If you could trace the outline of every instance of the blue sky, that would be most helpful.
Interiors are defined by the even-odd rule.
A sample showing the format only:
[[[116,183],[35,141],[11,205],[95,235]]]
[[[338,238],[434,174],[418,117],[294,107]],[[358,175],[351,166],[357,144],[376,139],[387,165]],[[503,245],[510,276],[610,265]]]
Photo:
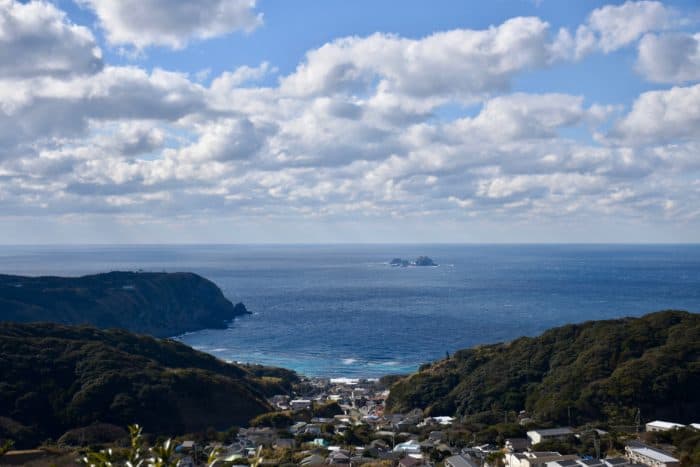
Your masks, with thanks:
[[[234,32],[208,40],[199,40],[182,50],[159,47],[149,49],[140,57],[125,57],[116,47],[110,47],[100,29],[95,27],[95,34],[109,63],[125,65],[137,64],[150,69],[156,67],[193,73],[210,68],[209,79],[221,73],[243,65],[256,66],[265,60],[276,67],[281,75],[292,73],[306,52],[340,37],[370,35],[376,32],[390,33],[409,38],[419,39],[435,32],[461,28],[484,29],[518,16],[536,16],[551,24],[554,29],[562,27],[575,28],[584,22],[590,12],[604,5],[625,3],[588,0],[567,2],[522,0],[500,0],[489,2],[457,0],[438,0],[434,2],[415,0],[402,1],[399,9],[396,2],[387,0],[325,1],[302,0],[293,2],[262,0],[257,3],[256,10],[264,15],[264,24],[251,33]],[[568,92],[585,94],[588,98],[631,102],[641,91],[662,87],[639,79],[633,69],[635,54],[634,48],[625,48],[607,56],[591,56],[573,66],[565,64],[545,70],[534,70],[520,77],[512,89],[527,92]],[[71,0],[56,2],[76,23],[92,27],[99,22],[90,9],[77,5]],[[690,0],[665,3],[687,12],[698,12],[697,3]],[[274,83],[274,76],[269,76],[266,84]],[[626,62],[628,66],[621,67],[620,62]]]
[[[251,33],[234,32],[213,39],[196,41],[185,49],[177,50],[161,47],[149,49],[142,58],[128,59],[107,44],[100,28],[95,28],[95,34],[109,63],[127,65],[135,63],[148,68],[158,67],[195,73],[203,69],[211,69],[213,76],[241,65],[256,66],[263,61],[268,61],[279,69],[280,74],[288,74],[294,70],[306,52],[340,37],[370,35],[376,32],[390,33],[409,38],[419,39],[435,32],[456,29],[484,29],[518,16],[536,16],[551,24],[553,28],[568,27],[574,29],[584,22],[590,12],[605,5],[625,3],[593,0],[567,2],[520,0],[504,0],[489,2],[456,0],[428,2],[417,0],[405,0],[398,9],[396,2],[387,0],[327,1],[302,0],[291,2],[262,0],[257,3],[256,10],[264,14],[264,24]],[[589,74],[621,75],[620,84],[627,83],[633,74],[633,69],[620,67],[619,59],[632,64],[635,56],[634,48],[626,48],[611,56],[587,58],[585,67],[563,66],[524,78],[517,89],[536,92],[551,91],[553,86],[563,91],[577,90],[584,93],[609,92],[616,94],[599,94],[604,97],[623,98],[635,98],[635,91],[655,87],[637,79],[632,80],[640,87],[633,89],[620,85],[609,91],[588,80],[572,79],[579,73],[590,68]],[[57,2],[77,24],[93,27],[99,21],[91,10],[77,5],[71,0]],[[697,3],[690,0],[665,3],[689,12],[697,11]]]
[[[0,147],[0,243],[320,242],[697,242],[700,223],[700,10],[696,1],[433,1],[394,1],[150,0],[31,0],[0,0],[0,58]]]

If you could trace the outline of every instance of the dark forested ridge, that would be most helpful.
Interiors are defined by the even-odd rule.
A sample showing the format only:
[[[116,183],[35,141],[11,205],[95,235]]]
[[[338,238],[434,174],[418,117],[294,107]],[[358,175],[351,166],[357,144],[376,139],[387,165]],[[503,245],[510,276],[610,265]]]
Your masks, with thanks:
[[[639,408],[643,419],[661,418],[688,423],[700,418],[700,314],[676,311],[651,313],[643,317],[590,322],[551,329],[536,338],[523,337],[508,343],[481,346],[457,352],[450,358],[422,367],[420,371],[393,385],[387,404],[393,411],[403,411],[418,407],[437,415],[456,413],[467,418],[498,421],[504,419],[504,413],[526,409],[536,420],[576,424],[595,420],[631,425]]]
[[[113,272],[109,273],[70,278],[66,277],[29,277],[0,275],[0,321],[29,322],[54,322],[64,324],[88,324],[103,328],[121,328],[163,337],[206,328],[221,328],[236,316],[248,313],[242,304],[234,305],[224,297],[220,289],[210,281],[193,273],[158,273]]]
[[[31,446],[48,438],[56,439],[67,430],[100,422],[124,426],[131,423],[140,423],[154,433],[177,434],[214,427],[222,430],[233,425],[246,425],[249,419],[271,409],[264,397],[281,392],[289,392],[291,383],[298,380],[292,371],[228,364],[177,342],[136,335],[120,330],[104,331],[89,327],[79,327],[40,323],[34,324],[0,323],[0,439],[7,438],[15,440],[19,446]]]

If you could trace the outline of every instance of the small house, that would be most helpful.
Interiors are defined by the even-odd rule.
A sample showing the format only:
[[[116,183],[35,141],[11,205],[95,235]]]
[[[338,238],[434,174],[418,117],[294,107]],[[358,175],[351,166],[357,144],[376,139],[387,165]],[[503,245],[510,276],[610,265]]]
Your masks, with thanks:
[[[481,464],[474,460],[469,457],[462,455],[455,455],[457,456],[452,456],[445,459],[444,463],[445,467],[479,467]]]
[[[520,452],[525,451],[528,447],[530,441],[526,438],[509,438],[505,440],[505,448],[510,452]]]
[[[527,432],[527,436],[529,439],[532,445],[538,444],[548,440],[559,439],[565,439],[574,434],[573,430],[569,427],[561,427],[559,428],[532,430]]]
[[[672,422],[662,421],[656,420],[646,424],[646,431],[651,432],[661,432],[684,428],[686,426],[684,425]]]
[[[680,461],[665,451],[648,446],[640,442],[632,441],[625,448],[626,456],[630,461],[640,463],[652,467],[675,467],[680,465]]]
[[[293,411],[306,410],[311,409],[312,405],[312,404],[311,400],[307,399],[294,399],[296,400],[292,400],[289,402],[289,406]]]
[[[415,440],[410,440],[396,445],[393,450],[396,452],[403,452],[407,454],[419,454],[421,451],[421,447],[419,442]]]

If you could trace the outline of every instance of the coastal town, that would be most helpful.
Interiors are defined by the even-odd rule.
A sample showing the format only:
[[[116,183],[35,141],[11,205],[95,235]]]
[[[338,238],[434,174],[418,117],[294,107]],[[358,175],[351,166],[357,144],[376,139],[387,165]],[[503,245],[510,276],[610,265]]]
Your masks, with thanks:
[[[700,430],[700,422],[686,426],[675,422],[655,421],[633,428],[622,436],[624,446],[616,450],[609,439],[607,431],[591,427],[559,427],[527,429],[524,437],[503,438],[497,436],[490,442],[483,442],[473,433],[471,441],[459,436],[464,433],[459,420],[451,416],[426,416],[418,409],[405,413],[385,413],[385,402],[390,392],[373,380],[315,378],[305,381],[303,394],[273,396],[270,401],[283,417],[268,415],[253,426],[239,430],[236,441],[230,444],[208,443],[200,447],[203,453],[216,452],[216,465],[245,465],[268,466],[284,465],[319,466],[385,466],[404,467],[427,466],[465,467],[670,467],[682,465],[672,452],[644,442],[644,433],[654,434],[683,429]],[[539,447],[558,443],[565,446],[567,441],[589,439],[597,452],[591,456],[565,453]],[[188,467],[199,465],[196,458],[207,458],[202,454],[194,456],[197,446],[194,441],[184,440],[179,447],[182,457],[179,466]],[[518,414],[518,424],[529,427],[537,424],[524,411]],[[603,447],[607,452],[606,456],[601,455]]]
[[[0,467],[700,467],[700,0],[0,0]]]
[[[700,430],[700,423],[687,426],[669,421],[654,421],[628,428],[625,433],[617,432],[614,443],[608,431],[591,426],[534,428],[538,423],[522,411],[514,422],[523,427],[524,437],[506,437],[494,431],[491,436],[467,431],[459,419],[451,416],[426,416],[418,409],[405,413],[385,413],[385,403],[390,391],[376,380],[314,378],[304,380],[298,387],[302,390],[292,395],[276,395],[268,400],[277,410],[254,419],[249,427],[239,428],[233,440],[225,442],[208,439],[178,439],[175,443],[174,453],[176,465],[186,467],[205,465],[220,466],[275,466],[280,465],[323,466],[380,466],[403,467],[426,466],[469,467],[672,467],[681,465],[680,461],[668,448],[644,441],[677,430]],[[571,443],[592,445],[591,455],[561,452],[551,446],[570,447]],[[15,465],[10,452],[0,464]]]
[[[125,331],[60,326],[52,324],[31,325],[3,324],[0,328],[5,334],[4,369],[4,401],[18,399],[7,412],[17,419],[0,415],[0,465],[113,467],[288,466],[356,465],[395,467],[418,466],[540,467],[699,466],[696,377],[681,361],[692,365],[698,336],[685,330],[700,329],[697,315],[666,310],[641,317],[555,328],[538,337],[463,350],[422,366],[412,375],[386,375],[377,379],[307,377],[286,369],[250,364],[228,364],[176,342],[129,334]],[[50,373],[57,362],[73,371],[95,367],[79,392],[71,387],[49,394],[55,406],[42,405],[37,386],[55,391],[66,372]],[[652,370],[644,380],[621,370],[656,365],[658,361],[677,362]],[[65,424],[50,430],[41,426],[52,420]],[[514,362],[520,362],[531,371],[516,372]],[[616,336],[618,347],[610,347],[607,337]],[[674,381],[674,387],[659,385],[659,381]],[[597,379],[612,371],[616,378]]]

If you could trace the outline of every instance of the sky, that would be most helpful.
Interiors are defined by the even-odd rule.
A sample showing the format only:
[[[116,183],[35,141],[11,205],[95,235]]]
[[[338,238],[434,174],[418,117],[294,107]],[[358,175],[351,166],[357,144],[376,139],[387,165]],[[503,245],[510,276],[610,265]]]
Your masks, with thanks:
[[[197,0],[0,0],[0,244],[108,243],[469,243],[587,243],[694,243],[700,241],[700,5],[696,0],[658,1],[539,0],[449,1],[375,0]]]

